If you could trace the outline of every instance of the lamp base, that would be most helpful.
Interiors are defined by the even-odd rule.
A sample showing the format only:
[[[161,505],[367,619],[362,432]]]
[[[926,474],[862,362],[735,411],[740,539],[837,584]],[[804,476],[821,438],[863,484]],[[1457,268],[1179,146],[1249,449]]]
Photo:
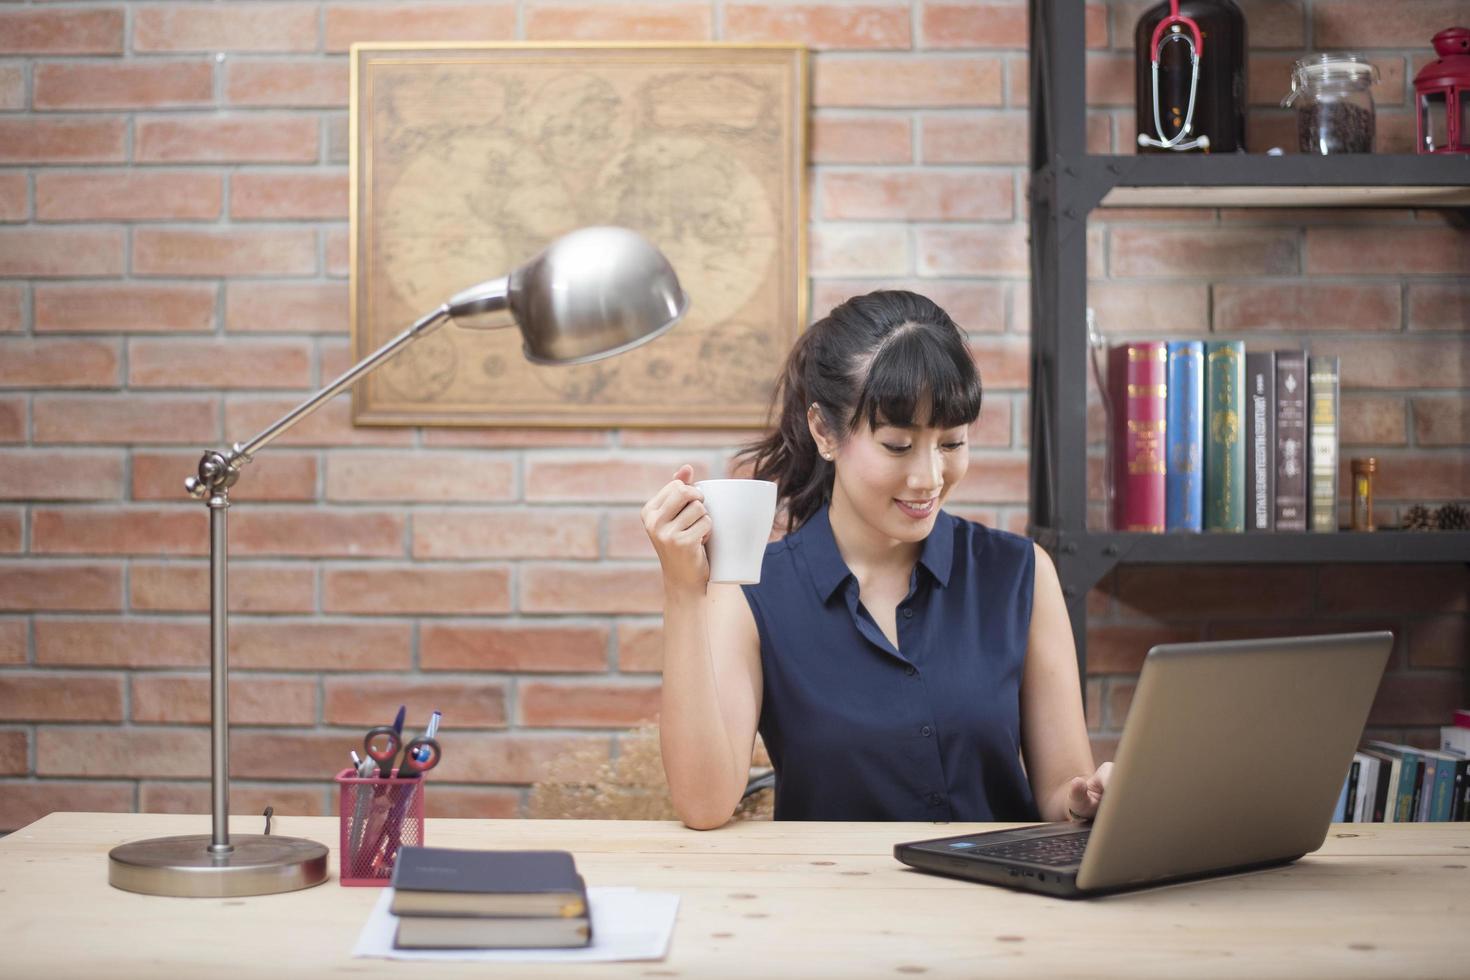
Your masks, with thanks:
[[[232,852],[218,855],[208,850],[214,839],[208,834],[157,838],[120,845],[109,853],[109,883],[116,888],[144,894],[183,897],[237,897],[277,893],[313,887],[326,879],[328,848],[314,841],[273,835],[231,835]]]

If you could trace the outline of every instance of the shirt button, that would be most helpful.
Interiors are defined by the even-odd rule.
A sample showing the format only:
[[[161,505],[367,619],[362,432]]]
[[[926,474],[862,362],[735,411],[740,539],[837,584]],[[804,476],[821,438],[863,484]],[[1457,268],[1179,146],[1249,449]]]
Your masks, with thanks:
[[[932,728],[926,725],[922,727],[921,731],[921,735],[926,738],[932,736]]]
[[[912,609],[907,608],[903,610],[903,615],[905,619],[912,619],[914,614]]]
[[[906,674],[911,677],[916,675],[918,672],[916,668],[910,665],[906,670]]]

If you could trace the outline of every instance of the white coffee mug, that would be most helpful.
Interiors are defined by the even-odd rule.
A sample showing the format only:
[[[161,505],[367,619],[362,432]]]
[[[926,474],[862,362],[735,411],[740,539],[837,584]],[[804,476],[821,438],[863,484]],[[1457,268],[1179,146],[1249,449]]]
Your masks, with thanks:
[[[745,479],[716,479],[697,482],[694,486],[704,494],[704,505],[711,517],[712,529],[706,543],[711,583],[755,584],[759,582],[763,557],[775,517],[777,488],[774,482]]]

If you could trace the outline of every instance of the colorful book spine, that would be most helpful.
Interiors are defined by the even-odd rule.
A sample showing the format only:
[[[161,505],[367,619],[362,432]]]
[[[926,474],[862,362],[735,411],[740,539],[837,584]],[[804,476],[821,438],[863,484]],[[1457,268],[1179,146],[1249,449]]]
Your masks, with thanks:
[[[1278,351],[1275,356],[1276,388],[1275,419],[1276,425],[1275,472],[1275,505],[1274,526],[1277,531],[1307,531],[1307,419],[1306,408],[1307,384],[1305,351]]]
[[[1275,442],[1275,361],[1273,352],[1254,352],[1245,354],[1246,382],[1245,415],[1246,450],[1246,531],[1263,532],[1274,530]]]
[[[1315,532],[1337,531],[1339,400],[1339,358],[1335,357],[1313,357],[1309,359],[1310,426],[1309,441],[1311,465],[1310,472],[1309,516],[1311,530]]]
[[[1171,531],[1199,532],[1203,526],[1204,344],[1200,341],[1170,342],[1167,347],[1168,360],[1166,410],[1166,530]]]
[[[1206,406],[1204,527],[1206,531],[1241,532],[1245,526],[1245,445],[1241,423],[1245,379],[1244,346],[1241,341],[1213,341],[1206,344]]]
[[[1125,531],[1163,532],[1166,524],[1165,489],[1166,468],[1164,450],[1166,415],[1166,373],[1167,345],[1161,341],[1116,345],[1109,353],[1109,386],[1113,417],[1113,442],[1114,530]]]

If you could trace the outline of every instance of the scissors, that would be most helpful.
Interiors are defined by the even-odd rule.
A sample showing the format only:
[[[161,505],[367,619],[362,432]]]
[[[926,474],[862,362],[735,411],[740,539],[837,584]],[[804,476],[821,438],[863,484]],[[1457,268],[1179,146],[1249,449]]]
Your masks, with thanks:
[[[405,744],[401,732],[393,726],[379,726],[368,730],[363,742],[365,754],[377,763],[378,773],[381,778],[390,778],[395,774],[394,761],[403,749],[403,757],[396,771],[398,778],[415,778],[437,766],[441,757],[439,744],[433,737],[426,735],[411,739]]]

